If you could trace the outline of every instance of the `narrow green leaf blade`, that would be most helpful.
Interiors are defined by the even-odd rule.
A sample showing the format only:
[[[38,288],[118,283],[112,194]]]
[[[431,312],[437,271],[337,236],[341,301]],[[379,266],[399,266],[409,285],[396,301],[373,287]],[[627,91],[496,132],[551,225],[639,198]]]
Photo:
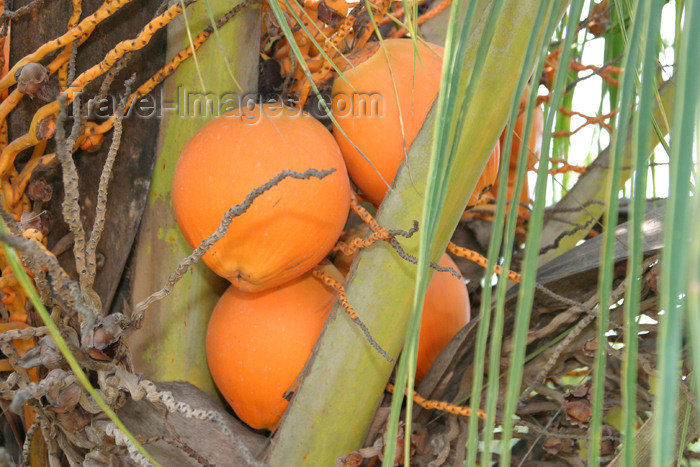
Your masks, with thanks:
[[[638,4],[638,14],[643,20],[643,28],[640,44],[643,65],[641,76],[639,106],[633,130],[633,146],[635,174],[633,189],[633,199],[630,212],[629,254],[624,314],[624,346],[623,373],[624,377],[622,386],[623,400],[623,463],[630,467],[634,466],[637,403],[638,327],[638,313],[641,295],[641,285],[643,236],[642,225],[646,208],[647,175],[648,171],[647,160],[650,152],[649,135],[652,129],[652,107],[654,95],[657,90],[656,79],[656,57],[658,53],[657,39],[659,35],[662,1],[653,1]]]
[[[551,136],[555,114],[561,100],[568,71],[560,68],[557,72],[550,102],[551,106],[545,118],[542,151],[542,155],[539,165],[535,190],[535,201],[529,225],[522,271],[522,282],[519,289],[515,326],[513,332],[513,343],[506,395],[506,404],[504,410],[502,449],[500,463],[502,467],[509,466],[511,461],[510,442],[513,430],[515,412],[522,380],[526,341],[534,295],[536,271],[539,252],[539,246],[543,223],[546,183],[548,177]],[[583,0],[574,0],[571,5],[559,63],[568,63],[571,55],[571,47],[578,32],[577,26],[583,5]],[[549,37],[553,33],[556,19],[551,17],[547,29]]]
[[[690,202],[690,176],[693,171],[692,148],[697,129],[696,121],[700,83],[697,78],[700,74],[700,43],[697,39],[697,32],[700,28],[700,4],[696,2],[687,2],[681,38],[681,47],[678,53],[678,91],[674,111],[674,125],[671,130],[670,196],[668,201],[665,221],[664,250],[662,254],[661,292],[660,307],[665,312],[660,321],[658,348],[659,378],[665,384],[661,384],[653,407],[656,418],[654,444],[654,465],[668,465],[675,457],[674,446],[676,430],[676,407],[678,399],[679,363],[681,352],[682,328],[685,312],[686,290],[688,263],[688,249],[690,234],[689,214]]]

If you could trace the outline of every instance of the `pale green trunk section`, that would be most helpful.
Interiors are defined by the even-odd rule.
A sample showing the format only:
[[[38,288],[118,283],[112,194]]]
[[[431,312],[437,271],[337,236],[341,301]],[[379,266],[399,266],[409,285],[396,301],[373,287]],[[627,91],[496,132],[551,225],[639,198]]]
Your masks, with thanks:
[[[271,447],[270,461],[273,466],[305,465],[314,466],[333,466],[338,457],[359,448],[394,365],[386,361],[368,343],[359,327],[337,308],[332,312],[315,352],[315,358],[309,366]],[[506,0],[486,64],[471,105],[470,115],[463,133],[447,196],[442,225],[437,235],[432,256],[435,260],[442,254],[497,140],[505,124],[514,95],[517,77],[523,64],[525,50],[538,5],[535,0]],[[415,266],[402,259],[383,242],[361,252],[355,263],[355,273],[347,289],[349,301],[368,326],[377,342],[393,357],[397,357],[403,343],[412,304],[415,275]],[[390,229],[409,229],[414,221],[420,219],[429,165],[435,114],[435,106],[423,129],[412,145],[407,163],[400,170],[393,190],[383,204],[377,217],[381,225]],[[471,69],[486,18],[484,14],[476,17],[477,24],[462,65],[467,70]],[[418,238],[417,234],[413,239],[400,241],[409,253],[417,255]]]
[[[133,301],[138,302],[164,285],[168,276],[192,250],[180,233],[173,214],[171,196],[172,174],[181,149],[191,137],[212,115],[203,116],[203,110],[197,110],[195,93],[204,93],[193,59],[189,58],[164,84],[164,99],[158,155],[154,170],[147,208],[141,225],[135,258]],[[205,351],[205,336],[209,315],[228,282],[213,274],[201,261],[178,283],[170,296],[153,306],[146,314],[143,327],[128,340],[137,371],[143,372],[147,378],[158,381],[188,381],[214,397],[218,396],[207,366]],[[259,5],[248,7],[220,30],[227,55],[236,79],[246,92],[255,92],[257,87],[261,9]],[[220,45],[213,34],[196,53],[206,89],[213,99],[215,112],[221,104],[230,107],[231,102],[222,102],[221,96],[229,93],[242,94],[227,71]],[[169,57],[189,45],[183,19],[179,18],[168,30]],[[210,24],[205,3],[199,2],[189,9],[188,22],[193,37]],[[208,0],[217,19],[237,3],[223,0]]]
[[[608,171],[611,154],[611,146],[604,150],[588,168],[587,172],[581,176],[574,186],[555,206],[556,215],[546,218],[543,229],[541,243],[542,247],[552,244],[559,239],[558,247],[548,251],[539,257],[539,263],[543,264],[571,249],[582,239],[594,225],[593,221],[597,221],[607,210],[607,206],[595,203],[587,205],[588,201],[604,199],[607,187]],[[675,79],[671,79],[659,91],[662,106],[655,100],[653,110],[654,117],[658,123],[662,134],[667,136],[669,129],[661,112],[661,108],[669,119],[671,119],[676,86]],[[620,173],[620,187],[632,176],[633,157],[632,150],[632,124],[626,138],[625,153],[621,163],[623,168]],[[561,235],[575,228],[574,227],[588,223],[588,228],[576,231],[560,239]],[[653,131],[651,135],[652,146],[656,146],[659,142],[657,135]]]

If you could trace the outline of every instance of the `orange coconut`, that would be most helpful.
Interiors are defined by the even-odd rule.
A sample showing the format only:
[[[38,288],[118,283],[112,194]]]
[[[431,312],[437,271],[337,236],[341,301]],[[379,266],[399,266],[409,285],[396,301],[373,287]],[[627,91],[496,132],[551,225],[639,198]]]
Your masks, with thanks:
[[[491,190],[494,185],[497,181],[501,155],[501,142],[497,140],[496,145],[491,154],[488,161],[477,182],[477,184],[467,204],[467,210],[477,204],[482,196]]]
[[[342,232],[349,210],[350,185],[344,163],[336,142],[323,125],[309,115],[275,105],[266,104],[242,111],[237,110],[213,120],[200,129],[184,148],[176,166],[173,182],[173,204],[177,221],[185,238],[193,248],[216,230],[227,210],[243,201],[250,192],[285,170],[301,172],[311,169],[335,171],[322,179],[286,179],[259,196],[245,213],[233,220],[226,235],[204,255],[203,260],[215,272],[242,290],[256,291],[282,284],[308,271],[329,252]]]
[[[422,318],[417,358],[416,381],[421,381],[439,354],[457,332],[469,322],[470,314],[470,305],[468,293],[463,277],[458,278],[448,272],[436,271],[433,276],[426,293]],[[338,253],[333,262],[336,267],[343,275],[347,275],[355,256]],[[368,229],[361,227],[355,231],[349,232],[346,239],[348,243],[357,237],[364,238],[369,234]],[[445,253],[438,264],[443,267],[449,267],[459,273],[459,269],[452,259]]]
[[[274,429],[288,405],[288,400],[284,397],[287,392],[294,389],[299,374],[309,357],[335,299],[334,293],[309,273],[288,283],[260,292],[252,293],[241,291],[231,285],[217,303],[211,316],[206,337],[206,347],[207,359],[214,382],[240,419],[255,429]]]
[[[503,169],[508,171],[507,200],[511,203],[519,203],[519,208],[524,214],[527,210],[526,206],[530,202],[527,176],[523,181],[523,185],[519,196],[515,196],[515,187],[517,172],[517,165],[524,131],[526,98],[529,92],[528,88],[521,100],[521,111],[514,124],[509,167]],[[538,106],[534,110],[531,132],[529,138],[527,156],[528,170],[533,170],[540,157],[542,143],[544,116],[542,108]],[[469,202],[467,209],[461,218],[465,219],[479,217],[492,218],[488,211],[494,210],[495,204],[481,206],[475,211],[471,210],[478,200],[474,198],[478,190],[478,186]],[[492,186],[483,196],[494,200],[498,194],[499,186],[497,171],[493,178]],[[502,150],[505,144],[505,139],[510,127],[506,127],[499,138],[500,149]],[[479,187],[485,182],[489,168],[492,164],[492,160],[490,160],[479,181]],[[499,166],[496,165],[496,172]]]
[[[458,278],[448,272],[436,271],[429,285],[425,298],[419,341],[416,374],[416,381],[420,382],[426,374],[439,354],[455,335],[470,321],[470,305],[468,293],[463,278]],[[438,264],[443,267],[451,267],[454,271],[459,271],[458,267],[450,257],[445,253]]]
[[[332,90],[332,112],[342,131],[335,127],[333,133],[343,154],[351,177],[365,197],[377,205],[381,203],[387,191],[387,183],[391,184],[399,167],[418,132],[439,91],[441,75],[443,49],[437,46],[429,46],[419,42],[416,50],[411,39],[389,39],[383,41],[384,48],[373,45],[362,51],[363,61],[344,71],[344,77],[336,78]]]

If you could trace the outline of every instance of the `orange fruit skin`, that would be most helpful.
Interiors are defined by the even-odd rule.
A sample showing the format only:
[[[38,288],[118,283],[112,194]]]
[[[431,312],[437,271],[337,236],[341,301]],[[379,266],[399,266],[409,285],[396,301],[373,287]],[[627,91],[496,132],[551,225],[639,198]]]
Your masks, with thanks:
[[[340,77],[335,80],[332,90],[333,101],[332,110],[335,118],[347,137],[335,127],[333,133],[341,149],[351,177],[366,198],[376,205],[380,204],[388,189],[377,172],[391,185],[399,166],[421,127],[439,91],[441,75],[443,49],[437,46],[429,46],[419,42],[417,47],[420,58],[414,54],[414,42],[409,39],[389,39],[384,41],[386,54],[381,47],[366,60],[344,71],[345,80]],[[374,168],[362,155],[372,161]],[[372,96],[377,104],[373,106]],[[350,141],[358,147],[362,154],[355,147]]]
[[[306,362],[319,335],[335,299],[333,292],[308,273],[287,284],[260,292],[248,293],[231,286],[220,299],[211,315],[206,338],[206,353],[211,374],[218,388],[240,419],[255,429],[274,429],[288,405],[283,395],[291,389]]]
[[[469,322],[470,316],[470,304],[467,289],[463,279],[457,278],[448,272],[435,271],[426,293],[420,331],[416,373],[416,382],[420,382],[426,374],[439,354],[459,330]],[[452,259],[445,253],[438,264],[444,267],[450,267],[459,273],[459,269]]]
[[[469,322],[470,316],[470,305],[468,293],[463,278],[458,278],[447,272],[435,271],[430,283],[426,292],[420,330],[416,374],[416,382],[420,382],[426,374],[439,354],[459,330]],[[347,276],[355,256],[339,253],[334,260],[334,265],[343,275]],[[438,264],[443,267],[450,267],[455,271],[459,272],[459,268],[450,257],[445,253]],[[361,228],[347,237],[348,242],[357,237],[363,238],[367,236],[367,231]]]
[[[467,204],[467,208],[475,206],[478,202],[481,195],[489,191],[497,181],[501,155],[501,144],[498,140],[485,167],[481,174],[476,186]]]
[[[519,196],[515,197],[515,187],[517,175],[517,166],[521,148],[521,137],[524,133],[524,127],[526,115],[524,111],[528,89],[521,100],[521,112],[517,118],[514,126],[509,167],[503,168],[508,170],[507,199],[510,203],[505,207],[508,213],[512,204],[518,204],[518,209],[524,216],[528,211],[527,206],[530,202],[528,182],[526,175]],[[539,159],[541,152],[543,132],[544,116],[542,108],[538,106],[534,110],[531,133],[529,137],[527,157],[528,170],[535,170],[535,166]],[[475,214],[468,209],[477,205],[479,189],[483,189],[488,186],[487,179],[487,174],[491,172],[496,149],[490,159],[467,206],[467,211],[462,215],[462,219],[469,219],[477,216],[482,213]],[[492,199],[497,197],[499,189],[499,181],[498,172],[500,163],[496,161],[490,190],[483,194]],[[509,127],[506,127],[500,137],[497,146],[500,160],[500,152],[503,148]],[[479,211],[495,210],[495,204],[479,206]]]
[[[172,195],[176,220],[186,240],[194,248],[217,229],[226,211],[243,201],[250,191],[268,181],[284,170],[305,171],[312,168],[320,170],[335,169],[333,173],[322,179],[285,179],[257,198],[246,212],[233,220],[226,235],[204,255],[203,260],[212,270],[242,290],[259,291],[284,283],[308,271],[329,252],[342,232],[349,210],[350,186],[346,168],[335,140],[323,125],[309,115],[275,105],[266,104],[252,109],[237,110],[212,120],[201,128],[183,149],[175,169]]]
[[[528,159],[528,167],[532,169],[539,159],[541,152],[543,134],[544,114],[541,106],[537,106],[534,110],[528,145],[528,152],[525,154]],[[511,150],[510,166],[509,169],[514,172],[517,168],[518,158],[520,154],[522,138],[525,131],[524,125],[527,116],[524,109],[519,115],[515,122]],[[501,134],[501,145],[505,144],[506,133]]]

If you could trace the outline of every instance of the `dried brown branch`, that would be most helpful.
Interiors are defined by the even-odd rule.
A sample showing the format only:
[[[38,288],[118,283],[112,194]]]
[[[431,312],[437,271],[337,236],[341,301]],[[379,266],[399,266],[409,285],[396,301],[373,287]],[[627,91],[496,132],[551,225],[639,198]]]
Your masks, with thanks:
[[[27,14],[32,13],[38,11],[46,0],[35,0],[22,7],[21,7],[14,11],[11,11],[5,7],[5,11],[0,15],[0,19],[4,22],[8,20],[14,21]]]
[[[62,176],[65,193],[62,205],[63,217],[74,237],[74,246],[73,250],[77,271],[81,277],[87,273],[85,257],[85,231],[81,221],[79,199],[79,179],[76,166],[72,156],[72,149],[75,143],[71,139],[79,123],[79,119],[76,115],[72,135],[67,138],[65,134],[64,125],[67,116],[65,111],[70,100],[65,96],[59,95],[60,109],[56,123],[56,153],[62,168]],[[87,307],[97,316],[98,310],[97,305],[92,298],[83,291],[82,295]]]
[[[106,208],[108,193],[107,188],[112,175],[112,171],[113,167],[121,141],[122,131],[122,123],[127,99],[130,93],[130,89],[137,76],[133,75],[130,79],[125,82],[125,92],[121,99],[117,109],[111,145],[100,177],[94,222],[90,236],[85,248],[86,265],[87,269],[85,275],[81,274],[81,288],[86,289],[92,289],[97,270],[96,251],[104,229],[107,210]]]

